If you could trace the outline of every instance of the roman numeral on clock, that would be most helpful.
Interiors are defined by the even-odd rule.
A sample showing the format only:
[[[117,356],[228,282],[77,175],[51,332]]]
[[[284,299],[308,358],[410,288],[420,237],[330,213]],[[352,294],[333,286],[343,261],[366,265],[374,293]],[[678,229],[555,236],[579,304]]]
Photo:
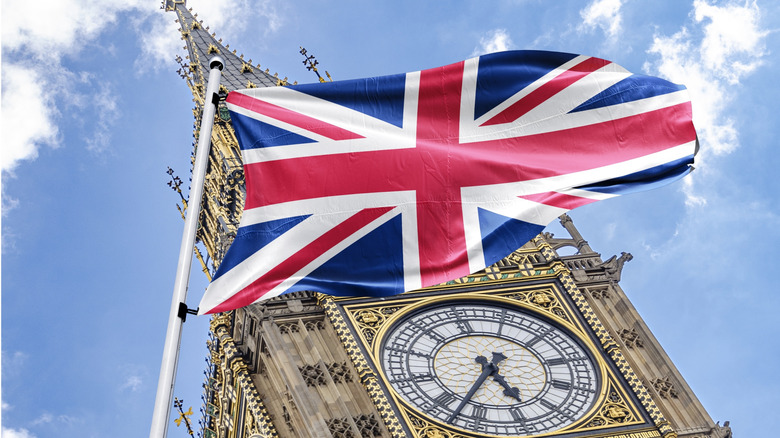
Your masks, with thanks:
[[[557,366],[565,364],[568,362],[565,358],[561,357],[550,359],[545,362],[550,366]]]
[[[456,400],[456,397],[450,392],[445,391],[433,399],[435,404],[442,407],[447,407]]]
[[[519,408],[514,408],[509,410],[510,415],[511,415],[515,422],[519,423],[522,426],[524,426],[526,418],[525,417],[522,413]]]
[[[480,406],[476,406],[473,408],[472,417],[474,418],[475,422],[475,426],[479,426],[480,422],[486,419],[487,411],[486,407]]]

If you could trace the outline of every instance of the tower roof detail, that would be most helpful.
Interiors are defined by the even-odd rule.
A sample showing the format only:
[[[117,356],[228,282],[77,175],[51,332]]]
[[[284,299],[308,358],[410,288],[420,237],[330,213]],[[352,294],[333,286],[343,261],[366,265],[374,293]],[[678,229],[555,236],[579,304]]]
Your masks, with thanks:
[[[269,73],[268,69],[262,70],[259,64],[253,65],[251,59],[245,60],[243,54],[237,54],[236,50],[230,50],[229,44],[222,45],[222,39],[217,39],[215,33],[209,33],[209,27],[186,7],[186,0],[164,0],[163,7],[168,11],[174,11],[177,15],[177,22],[180,26],[181,37],[185,42],[188,53],[186,62],[179,61],[183,68],[179,72],[182,77],[188,80],[194,94],[201,95],[205,92],[205,83],[208,76],[209,66],[209,61],[213,56],[218,55],[225,61],[221,79],[221,90],[226,91],[258,87],[286,85],[287,81]]]

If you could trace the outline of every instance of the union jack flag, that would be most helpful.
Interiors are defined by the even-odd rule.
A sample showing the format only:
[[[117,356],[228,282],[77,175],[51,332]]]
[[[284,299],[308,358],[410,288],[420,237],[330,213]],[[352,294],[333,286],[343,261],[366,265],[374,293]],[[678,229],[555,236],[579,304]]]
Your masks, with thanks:
[[[334,295],[385,296],[441,283],[484,269],[523,245],[563,212],[592,202],[670,182],[689,173],[698,144],[691,118],[691,105],[685,88],[658,78],[636,75],[607,60],[571,54],[535,51],[511,51],[487,55],[438,68],[390,76],[317,84],[243,90],[230,93],[226,101],[242,151],[246,181],[246,204],[237,234],[200,305],[201,313],[222,312],[290,292],[312,290]]]

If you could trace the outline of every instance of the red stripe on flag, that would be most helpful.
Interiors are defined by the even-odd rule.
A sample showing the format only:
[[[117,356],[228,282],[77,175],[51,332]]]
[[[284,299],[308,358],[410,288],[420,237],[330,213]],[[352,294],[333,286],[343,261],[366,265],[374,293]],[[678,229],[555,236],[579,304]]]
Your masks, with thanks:
[[[346,140],[364,138],[364,137],[355,133],[311,117],[303,115],[297,112],[236,92],[233,92],[228,95],[227,102],[234,105],[241,107],[253,112],[264,115],[323,136],[333,140]]]
[[[597,201],[597,199],[593,199],[569,195],[556,192],[537,193],[536,194],[519,196],[519,198],[530,200],[539,203],[568,210],[570,210]]]
[[[246,306],[256,301],[287,278],[292,277],[303,268],[320,256],[373,221],[394,208],[395,207],[365,208],[336,226],[278,265],[234,295],[207,312],[206,314],[222,312]]]
[[[457,188],[533,180],[606,166],[654,153],[695,140],[696,134],[690,121],[690,102],[624,118],[581,127],[523,137],[453,145],[438,145],[432,141],[418,143],[418,148],[408,149],[368,151],[348,155],[338,154],[262,162],[245,165],[247,192],[245,209],[299,200],[363,193],[410,190],[439,191],[435,199],[446,203],[453,189],[442,189],[445,182]]]
[[[525,114],[567,87],[591,73],[611,63],[610,62],[599,58],[590,58],[581,62],[570,69],[560,74],[556,77],[513,104],[506,109],[481,125],[486,126],[513,122]]]
[[[440,69],[421,71],[418,104],[417,147],[413,150],[408,150],[405,155],[417,161],[411,166],[404,166],[399,168],[401,178],[409,180],[414,185],[417,201],[417,211],[418,243],[421,287],[425,287],[468,275],[469,271],[467,250],[460,198],[461,184],[457,181],[456,168],[452,160],[459,145],[459,117],[462,89],[463,61]]]

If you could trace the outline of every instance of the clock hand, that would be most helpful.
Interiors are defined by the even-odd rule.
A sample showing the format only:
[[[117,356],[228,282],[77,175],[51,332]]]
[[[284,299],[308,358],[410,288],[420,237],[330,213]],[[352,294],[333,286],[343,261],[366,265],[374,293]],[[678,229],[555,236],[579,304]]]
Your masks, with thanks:
[[[503,353],[499,352],[495,352],[493,353],[492,354],[493,358],[492,358],[491,362],[497,366],[499,362],[503,361],[507,358]]]
[[[480,375],[474,383],[464,398],[457,407],[452,414],[447,420],[447,423],[451,423],[459,414],[471,398],[488,377],[497,371],[498,368],[496,364],[492,362],[488,362],[484,356],[477,356],[475,359],[476,362],[482,365],[482,371]]]
[[[493,379],[499,383],[504,389],[503,394],[516,399],[519,401],[522,401],[520,395],[518,387],[511,387],[506,380],[505,377],[500,374],[496,371],[493,375]]]
[[[509,385],[506,380],[505,377],[500,374],[497,366],[499,362],[504,361],[507,357],[503,353],[499,352],[495,352],[491,354],[493,355],[492,363],[496,365],[496,370],[493,374],[493,379],[499,383],[504,389],[504,395],[512,397],[518,400],[518,401],[522,401],[520,397],[519,391],[516,387],[514,388]]]

